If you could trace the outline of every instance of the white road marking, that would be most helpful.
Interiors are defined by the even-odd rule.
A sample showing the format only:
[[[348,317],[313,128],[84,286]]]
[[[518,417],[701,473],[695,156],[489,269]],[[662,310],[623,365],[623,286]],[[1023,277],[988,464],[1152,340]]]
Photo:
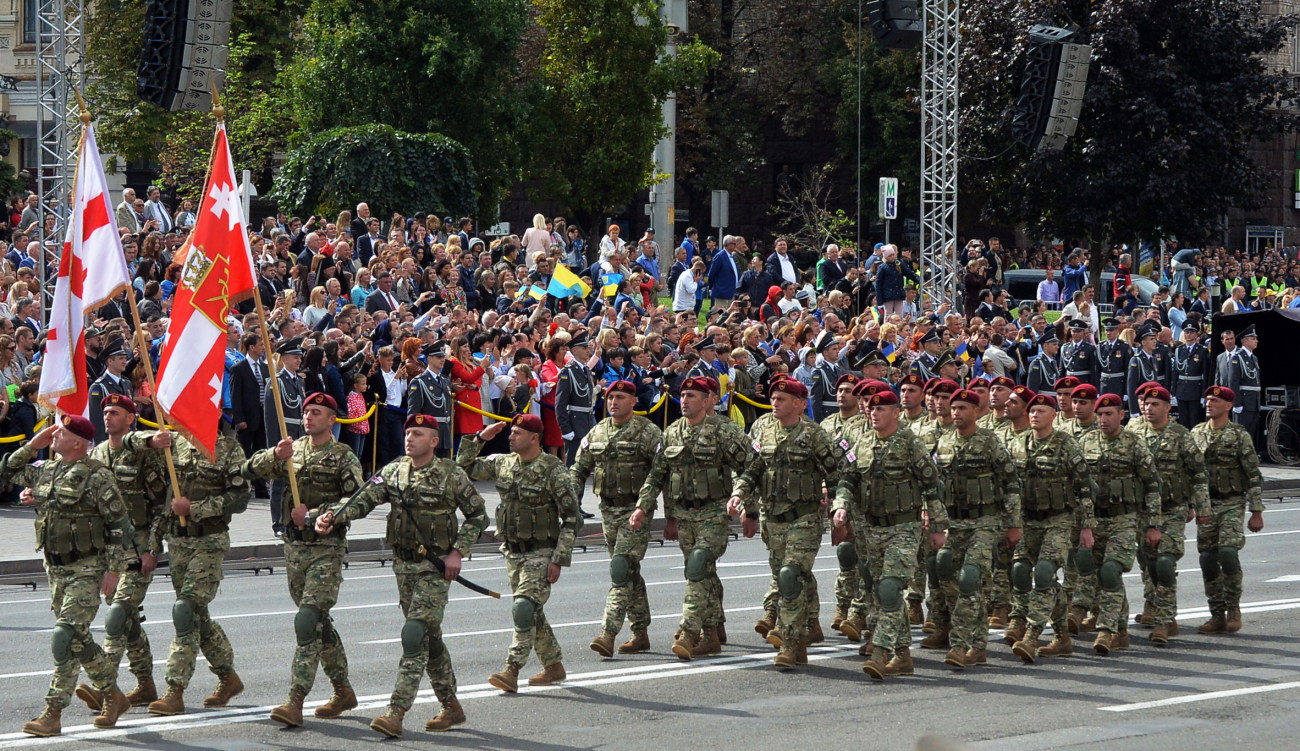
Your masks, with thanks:
[[[1267,580],[1265,583],[1285,583],[1300,582],[1300,575],[1286,575]]]
[[[1207,692],[1171,697],[1165,699],[1134,703],[1099,707],[1098,710],[1119,713],[1171,706],[1210,700],[1278,691],[1300,688],[1300,681],[1293,681],[1284,683],[1268,684],[1259,686]]]

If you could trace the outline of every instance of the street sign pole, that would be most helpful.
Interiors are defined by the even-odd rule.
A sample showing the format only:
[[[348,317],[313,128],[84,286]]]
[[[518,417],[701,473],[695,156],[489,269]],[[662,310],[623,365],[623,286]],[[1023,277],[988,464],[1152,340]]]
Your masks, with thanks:
[[[885,221],[885,245],[890,243],[890,221],[897,218],[898,184],[898,179],[893,177],[884,177],[879,179],[878,204],[878,216]]]

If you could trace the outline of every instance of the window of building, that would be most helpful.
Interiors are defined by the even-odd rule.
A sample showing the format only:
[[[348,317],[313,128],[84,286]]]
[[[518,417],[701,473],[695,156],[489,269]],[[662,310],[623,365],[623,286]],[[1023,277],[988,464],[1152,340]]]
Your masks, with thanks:
[[[41,0],[23,0],[22,33],[22,44],[35,44],[37,35],[38,4]]]

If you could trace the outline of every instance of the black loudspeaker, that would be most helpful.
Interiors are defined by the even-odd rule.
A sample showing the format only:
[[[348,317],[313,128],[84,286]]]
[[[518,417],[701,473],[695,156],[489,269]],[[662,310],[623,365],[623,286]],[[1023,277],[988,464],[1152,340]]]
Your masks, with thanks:
[[[1021,144],[1040,151],[1061,149],[1077,129],[1090,63],[1092,46],[1072,42],[1074,31],[1043,25],[1030,28],[1025,70],[1011,125],[1013,137]]]
[[[229,30],[233,0],[147,0],[144,35],[137,79],[137,94],[144,100],[168,110],[197,110],[209,108],[211,103],[210,82],[224,74],[228,52]]]
[[[919,13],[919,4],[917,0],[870,0],[868,4],[868,15],[872,31],[879,45],[886,49],[911,49],[921,44],[923,37],[923,27]]]

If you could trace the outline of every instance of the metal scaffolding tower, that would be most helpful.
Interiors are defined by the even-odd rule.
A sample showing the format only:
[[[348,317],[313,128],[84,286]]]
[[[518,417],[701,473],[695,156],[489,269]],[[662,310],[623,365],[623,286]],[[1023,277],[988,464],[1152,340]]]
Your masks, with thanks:
[[[923,277],[922,291],[938,303],[946,300],[956,305],[959,274],[957,264],[958,109],[959,0],[926,0],[922,3],[924,31],[922,71],[922,123],[920,260]]]
[[[73,92],[83,84],[85,49],[83,32],[84,0],[38,0],[36,81],[37,99],[37,156],[36,182],[42,218],[51,212],[55,217],[54,232],[40,238],[43,243],[53,241],[60,252],[68,218],[79,133],[78,107]],[[41,263],[37,270],[47,296],[41,309],[47,314],[53,291],[54,277],[46,278],[46,264]]]

